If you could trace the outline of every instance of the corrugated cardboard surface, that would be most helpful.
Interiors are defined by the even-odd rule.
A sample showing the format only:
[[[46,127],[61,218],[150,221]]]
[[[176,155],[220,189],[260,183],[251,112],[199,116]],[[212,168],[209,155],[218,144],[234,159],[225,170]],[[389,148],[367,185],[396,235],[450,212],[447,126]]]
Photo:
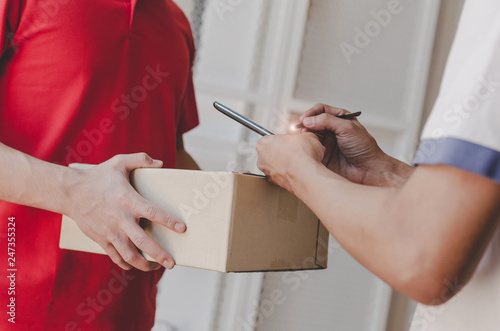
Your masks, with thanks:
[[[270,184],[262,178],[238,175],[235,179],[235,193],[233,203],[233,217],[228,264],[228,270],[232,271],[245,270],[266,270],[270,271],[277,270],[312,269],[321,268],[315,261],[317,245],[318,221],[314,214],[299,200],[287,191]]]
[[[182,234],[176,233],[160,225],[153,223],[147,232],[164,248],[173,256],[177,264],[187,266],[195,266],[199,268],[222,271],[226,269],[228,242],[234,183],[234,176],[229,173],[218,173],[195,171],[160,169],[141,169],[134,172],[131,181],[136,190],[145,198],[181,218],[187,226],[187,231]]]
[[[137,169],[131,177],[131,183],[141,195],[181,218],[187,225],[187,232],[180,235],[153,222],[145,230],[173,256],[178,265],[228,272],[272,271],[287,270],[318,269],[327,268],[327,254],[321,254],[323,250],[327,251],[328,233],[315,216],[302,202],[285,190],[270,184],[263,177],[239,174],[166,169]],[[103,249],[82,233],[71,219],[63,217],[60,247],[97,253],[104,253]]]
[[[91,239],[84,235],[79,228],[75,222],[70,218],[64,215],[63,215],[62,219],[61,230],[60,242],[59,244],[60,248],[102,254],[106,254],[103,248]]]

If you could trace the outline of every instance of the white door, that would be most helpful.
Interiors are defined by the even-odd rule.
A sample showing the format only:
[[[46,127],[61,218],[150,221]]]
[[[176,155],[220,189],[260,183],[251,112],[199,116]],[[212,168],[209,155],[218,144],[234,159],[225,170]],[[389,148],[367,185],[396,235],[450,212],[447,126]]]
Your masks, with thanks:
[[[189,13],[194,13],[193,24],[197,32],[198,48],[195,76],[201,125],[186,136],[186,147],[205,169],[225,171],[244,170],[256,171],[254,146],[257,136],[217,113],[210,104],[217,99],[277,132],[286,132],[294,113],[302,112],[318,101],[364,112],[360,119],[376,137],[385,151],[408,162],[417,140],[439,4],[437,0],[357,0],[178,0]],[[384,330],[391,296],[390,288],[362,267],[332,240],[328,270],[324,271],[256,274],[224,274],[179,267],[167,273],[161,283],[156,327],[160,330],[260,330],[339,330],[343,331]]]

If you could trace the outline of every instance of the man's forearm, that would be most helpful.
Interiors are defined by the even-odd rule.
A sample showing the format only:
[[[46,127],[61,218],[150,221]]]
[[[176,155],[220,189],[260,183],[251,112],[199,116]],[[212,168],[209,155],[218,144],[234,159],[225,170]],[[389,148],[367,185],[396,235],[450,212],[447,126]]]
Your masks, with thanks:
[[[365,177],[363,181],[364,185],[383,187],[400,187],[404,185],[406,181],[414,171],[415,168],[402,162],[387,155],[382,159],[374,161],[379,164],[368,169]]]
[[[292,181],[293,192],[310,207],[336,239],[354,258],[388,282],[392,280],[383,277],[392,277],[404,263],[404,239],[397,232],[397,228],[392,224],[394,220],[390,218],[390,213],[387,208],[396,193],[396,189],[392,188],[368,186],[353,183],[334,173],[316,163],[297,165]],[[399,250],[394,247],[403,247]],[[302,173],[306,168],[307,172]]]
[[[500,208],[496,202],[500,197],[500,189],[498,185],[484,178],[461,170],[443,166],[425,167],[415,172],[402,188],[373,187],[351,183],[315,162],[308,161],[303,164],[297,164],[291,171],[291,180],[294,193],[310,207],[344,248],[358,261],[396,289],[422,302],[431,303],[436,296],[440,296],[446,281],[464,284],[475,268],[496,224]],[[464,204],[468,206],[466,214],[463,208]],[[448,232],[453,228],[453,236]]]
[[[53,164],[40,160],[18,151],[0,143],[0,187],[0,199],[6,201],[61,213],[64,212],[68,195],[66,187],[71,173],[76,171],[65,167]]]

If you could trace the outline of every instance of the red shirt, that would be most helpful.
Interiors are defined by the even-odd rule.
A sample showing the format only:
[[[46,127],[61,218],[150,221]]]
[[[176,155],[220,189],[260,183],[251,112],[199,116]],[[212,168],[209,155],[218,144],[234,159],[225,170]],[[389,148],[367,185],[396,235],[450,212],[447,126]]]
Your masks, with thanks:
[[[154,158],[163,160],[166,167],[175,167],[176,137],[196,126],[198,122],[191,72],[195,47],[188,22],[179,8],[170,0],[0,0],[0,142],[43,160],[66,165],[73,162],[100,163],[117,154],[146,152]],[[122,271],[107,256],[61,250],[58,246],[61,215],[0,201],[0,286],[0,330],[147,330],[153,326],[157,283],[163,272]],[[7,251],[8,219],[15,216],[15,295],[7,294],[11,283]],[[15,297],[15,324],[9,322],[9,303]]]

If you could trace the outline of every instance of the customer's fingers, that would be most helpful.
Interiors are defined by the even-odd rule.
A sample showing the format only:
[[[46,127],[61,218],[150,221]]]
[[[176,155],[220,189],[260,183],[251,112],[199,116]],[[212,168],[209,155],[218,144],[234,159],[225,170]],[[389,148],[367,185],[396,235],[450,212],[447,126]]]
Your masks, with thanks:
[[[322,113],[315,116],[304,118],[303,124],[306,129],[313,131],[322,131],[326,130],[337,133],[339,132],[343,132],[354,129],[356,125],[357,121],[355,119],[351,120],[347,120],[339,118],[335,115],[333,115],[326,113]]]
[[[331,106],[323,104],[316,104],[310,109],[303,114],[302,114],[300,118],[300,122],[302,123],[304,119],[311,116],[315,116],[323,113],[330,114],[336,116],[347,114],[350,113],[344,109],[338,108]]]

